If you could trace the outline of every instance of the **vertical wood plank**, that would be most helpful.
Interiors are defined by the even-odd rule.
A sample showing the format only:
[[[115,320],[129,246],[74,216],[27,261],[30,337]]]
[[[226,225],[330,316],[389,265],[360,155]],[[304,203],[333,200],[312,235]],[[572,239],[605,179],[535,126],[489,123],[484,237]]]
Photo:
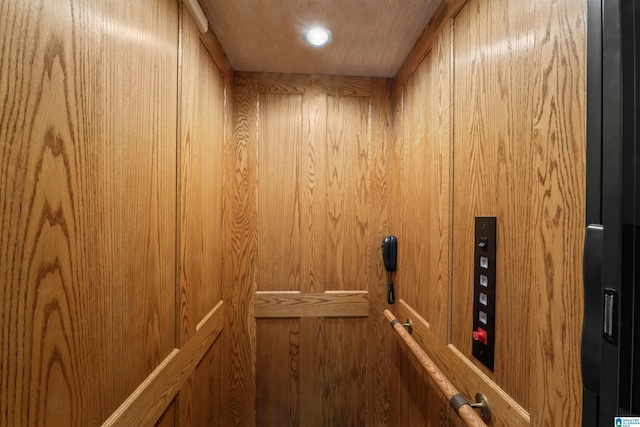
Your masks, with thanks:
[[[537,285],[533,294],[533,365],[531,394],[532,404],[546,410],[532,411],[532,424],[543,426],[579,424],[581,419],[582,389],[580,370],[580,354],[582,307],[583,301],[581,259],[584,228],[585,197],[586,83],[586,3],[565,0],[536,2],[536,22],[544,22],[545,26],[536,33],[535,80],[537,84],[533,96],[533,136],[530,153],[533,169],[534,191],[532,195],[532,223],[536,225],[533,237],[533,280]]]
[[[397,279],[406,285],[402,298],[421,312],[444,342],[447,336],[448,306],[442,302],[448,301],[449,289],[449,248],[450,170],[450,150],[449,117],[450,113],[449,33],[444,29],[434,39],[434,45],[425,59],[408,81],[405,90],[404,152],[403,167],[398,171],[401,179],[402,217],[401,221],[402,231],[399,242],[403,262]]]
[[[221,415],[225,410],[222,405],[222,372],[223,338],[219,336],[198,365],[194,374],[191,379],[193,386],[192,400],[191,405],[193,410],[191,416],[191,421],[188,425],[199,426],[224,427]]]
[[[226,74],[224,91],[225,105],[223,160],[223,189],[222,216],[223,232],[222,297],[225,302],[229,301],[230,288],[232,287],[233,270],[230,259],[232,244],[232,229],[234,221],[235,173],[235,76],[229,66]],[[232,334],[228,327],[230,323],[225,320],[225,328],[222,334],[222,364],[223,368],[222,385],[222,404],[223,410],[221,414],[222,426],[232,426],[231,419],[230,367],[231,363],[231,338]],[[231,309],[227,308],[226,317]]]
[[[328,241],[325,245],[326,267],[326,290],[367,289],[367,272],[362,268],[353,267],[367,265],[367,252],[369,205],[369,172],[368,168],[369,156],[369,98],[330,96],[327,99],[327,133],[326,137],[327,151],[327,173],[325,177],[328,197],[327,216],[327,237]]]
[[[444,345],[448,341],[449,295],[450,280],[449,276],[451,183],[450,91],[451,83],[449,22],[444,22],[441,32],[432,35],[432,43],[425,58],[403,85],[396,83],[396,114],[401,115],[396,121],[396,128],[395,175],[394,198],[398,206],[394,213],[394,232],[399,238],[398,271],[395,275],[396,297],[407,300],[430,321],[431,327]],[[396,356],[401,371],[396,383],[394,402],[397,407],[395,415],[400,425],[446,425],[446,408],[442,407],[443,399],[416,367],[411,362],[411,356],[399,350]]]
[[[385,79],[375,79],[372,83],[369,124],[371,131],[369,146],[369,236],[367,240],[367,262],[366,267],[369,296],[369,321],[366,332],[367,364],[367,414],[366,425],[377,426],[389,425],[391,400],[390,389],[392,371],[391,367],[392,353],[390,330],[382,313],[388,306],[386,299],[386,277],[379,246],[384,236],[390,234],[391,222],[390,208],[393,171],[392,155],[393,139],[393,130],[392,81]]]
[[[324,250],[324,242],[326,238],[327,226],[325,219],[325,211],[327,204],[327,183],[325,178],[327,173],[327,147],[326,143],[327,125],[327,96],[320,82],[312,82],[305,91],[303,99],[302,124],[302,143],[305,151],[301,152],[299,185],[302,192],[301,215],[301,242],[305,242],[300,247],[301,257],[302,279],[301,288],[302,292],[322,292],[326,290],[326,276],[325,267],[327,263],[327,255]]]
[[[259,291],[280,290],[299,290],[301,285],[300,238],[300,192],[299,185],[300,163],[299,157],[302,119],[302,96],[283,94],[260,94],[259,100],[258,139],[251,146],[257,153],[257,202],[259,211],[257,229],[257,285]]]
[[[257,362],[256,377],[257,394],[256,398],[257,426],[269,427],[275,425],[284,427],[301,425],[299,421],[298,403],[299,393],[300,345],[299,323],[300,319],[257,320],[257,341],[256,358]]]
[[[531,215],[531,158],[527,141],[531,141],[531,90],[533,83],[530,72],[533,48],[532,3],[500,2],[487,3],[470,1],[454,19],[455,102],[454,181],[454,266],[452,308],[454,313],[452,342],[472,360],[470,332],[472,321],[474,270],[474,217],[479,216],[497,216],[496,322],[495,364],[493,373],[477,363],[489,376],[526,409],[531,409],[529,396],[530,370],[513,368],[531,365],[530,352],[521,350],[530,347],[530,311],[521,309],[531,304],[532,259],[530,231],[534,225]]]
[[[391,225],[390,232],[397,235],[402,231],[402,208],[400,171],[403,167],[404,149],[404,85],[396,78],[393,82],[393,109],[394,114],[393,121],[393,144],[391,156],[393,171],[391,182],[391,196],[392,203],[389,210]],[[402,387],[400,376],[399,347],[401,343],[389,334],[389,329],[387,335],[391,340],[392,351],[391,355],[393,363],[390,386],[390,424],[395,427],[402,424],[402,411],[400,407],[402,400]],[[405,291],[402,281],[397,281],[398,273],[396,274],[395,292],[398,297]]]
[[[302,244],[300,248],[303,268],[303,280],[300,291],[313,292],[325,292],[327,283],[326,266],[329,259],[325,250],[327,235],[326,207],[328,206],[328,195],[326,175],[328,170],[326,137],[327,133],[327,95],[322,84],[313,80],[304,93],[303,104],[303,139],[306,149],[300,181],[300,186],[303,190],[302,219]],[[322,417],[322,405],[318,403],[319,390],[317,380],[320,370],[317,359],[324,339],[324,318],[299,318],[301,338],[300,347],[300,368],[299,425],[315,426],[320,424]]]
[[[179,147],[180,175],[178,184],[180,197],[180,235],[178,241],[180,246],[179,273],[179,316],[180,346],[184,345],[195,333],[196,326],[222,297],[222,184],[225,106],[224,90],[225,80],[200,39],[200,33],[189,13],[182,13],[180,112],[180,143]],[[196,395],[202,388],[202,383],[214,382],[220,386],[221,378],[203,378],[202,373],[220,374],[219,370],[204,370],[186,381],[178,399],[180,425],[194,425],[195,419],[205,419],[210,405],[219,407],[220,403],[204,401],[209,395],[200,396]],[[220,401],[221,391],[219,386],[216,395]],[[195,405],[193,399],[204,404]]]
[[[225,159],[226,177],[226,199],[229,207],[225,209],[229,234],[225,240],[227,259],[224,266],[225,283],[230,285],[223,287],[223,299],[229,304],[225,321],[225,346],[227,350],[223,364],[225,368],[225,383],[224,390],[228,392],[229,426],[252,426],[256,424],[255,405],[256,394],[255,383],[255,346],[256,328],[252,310],[252,301],[256,288],[256,204],[256,159],[255,144],[252,140],[256,134],[258,96],[256,76],[251,74],[239,73],[234,76],[233,135],[228,137],[229,145]]]
[[[177,59],[177,3],[170,1],[128,4],[103,1],[41,1],[3,2],[0,19],[3,65],[0,71],[0,165],[0,280],[3,284],[0,296],[0,425],[13,425],[93,425],[101,423],[173,349],[175,342],[175,170]],[[145,38],[132,38],[130,34],[145,34]]]
[[[388,226],[387,206],[389,189],[384,176],[390,132],[390,83],[380,79],[378,97],[372,102],[372,79],[252,74],[237,74],[235,80],[246,79],[246,87],[236,86],[236,136],[232,163],[240,167],[238,128],[247,136],[241,148],[256,159],[255,188],[256,212],[250,221],[245,221],[238,207],[239,196],[246,194],[235,188],[232,203],[233,222],[256,236],[254,282],[244,290],[294,290],[306,293],[330,290],[367,290],[372,277],[379,281],[382,271],[368,271],[381,266],[379,243]],[[376,425],[387,425],[389,393],[388,371],[389,343],[388,334],[368,335],[369,327],[380,332],[382,325],[374,326],[383,309],[386,283],[373,294],[377,299],[368,318],[350,319],[304,318],[286,321],[296,326],[284,326],[281,319],[259,319],[257,329],[251,330],[254,320],[244,318],[246,329],[239,328],[231,333],[245,336],[229,338],[238,347],[230,353],[230,365],[249,367],[234,352],[254,358],[255,383],[247,385],[255,391],[257,411],[256,423],[262,425],[293,425],[318,426],[344,422],[362,426],[370,419]],[[242,405],[237,393],[229,397],[231,410]],[[294,354],[298,370],[294,372],[285,363]],[[252,295],[244,301],[247,314],[252,315]],[[238,263],[249,265],[248,254],[242,253]],[[252,112],[244,113],[238,110],[248,105]],[[238,293],[237,276],[231,280]],[[290,340],[293,335],[298,337],[294,346]],[[251,341],[256,340],[258,348],[251,348]],[[251,383],[250,373],[242,376]],[[245,104],[239,98],[252,99]]]
[[[318,366],[320,373],[318,379],[321,392],[320,396],[322,405],[322,426],[335,425],[365,426],[367,405],[365,389],[366,364],[363,355],[366,357],[367,318],[354,318],[346,319],[326,318],[324,322],[327,340],[323,349],[323,354],[319,355]]]
[[[449,404],[442,393],[433,383],[429,376],[408,348],[401,341],[398,346],[396,358],[396,367],[398,371],[398,378],[400,387],[398,409],[401,421],[397,425],[434,427],[449,425],[448,418],[448,412]]]

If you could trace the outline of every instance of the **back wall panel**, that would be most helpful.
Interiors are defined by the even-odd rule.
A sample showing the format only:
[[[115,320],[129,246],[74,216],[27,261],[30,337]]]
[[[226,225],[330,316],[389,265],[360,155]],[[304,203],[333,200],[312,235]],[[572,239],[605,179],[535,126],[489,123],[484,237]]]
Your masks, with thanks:
[[[233,205],[232,247],[237,247],[233,236],[242,234],[244,247],[228,280],[232,285],[228,299],[233,302],[229,341],[231,348],[231,422],[235,425],[319,426],[345,422],[349,425],[388,424],[389,414],[389,340],[383,330],[382,310],[386,305],[386,282],[380,254],[380,243],[388,228],[386,206],[390,177],[384,174],[389,149],[390,83],[381,79],[237,73],[236,78],[235,159]],[[251,415],[250,401],[256,401],[256,415]],[[245,191],[254,187],[255,193]]]

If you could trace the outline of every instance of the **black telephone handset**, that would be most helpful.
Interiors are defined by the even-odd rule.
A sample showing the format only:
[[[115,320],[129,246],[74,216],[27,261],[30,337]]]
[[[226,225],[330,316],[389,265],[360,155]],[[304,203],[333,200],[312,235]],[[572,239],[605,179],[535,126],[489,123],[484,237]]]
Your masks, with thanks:
[[[389,304],[393,304],[395,302],[394,287],[393,282],[391,279],[391,274],[396,271],[397,259],[397,237],[392,235],[384,238],[382,244],[382,254],[385,267],[388,273],[388,290],[387,299]]]
[[[382,245],[383,261],[384,261],[385,269],[389,272],[396,272],[397,252],[397,240],[396,236],[391,235],[384,238]]]

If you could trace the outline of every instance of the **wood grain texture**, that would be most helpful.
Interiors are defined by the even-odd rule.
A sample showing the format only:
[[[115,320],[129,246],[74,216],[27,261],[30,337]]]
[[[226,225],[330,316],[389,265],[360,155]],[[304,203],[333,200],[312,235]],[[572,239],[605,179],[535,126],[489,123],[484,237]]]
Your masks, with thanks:
[[[540,226],[533,214],[537,185],[533,179],[535,158],[530,145],[533,135],[532,97],[538,82],[530,72],[539,47],[533,37],[549,22],[530,19],[534,14],[533,4],[470,1],[455,18],[454,27],[455,107],[454,176],[454,246],[453,311],[462,314],[454,318],[452,343],[463,353],[470,355],[469,325],[471,321],[473,274],[473,220],[475,216],[494,216],[498,217],[496,275],[496,362],[493,374],[483,368],[484,372],[491,377],[522,406],[533,414],[538,412],[531,407],[531,369],[514,371],[514,366],[532,367],[532,326],[549,328],[548,323],[533,319],[533,293],[544,281],[533,281],[536,259],[541,255],[533,250],[540,235],[535,230]],[[582,211],[575,210],[576,218],[582,218]]]
[[[530,426],[530,415],[511,397],[452,345],[441,343],[426,320],[422,318],[414,308],[401,299],[395,308],[399,320],[412,319],[413,329],[412,337],[430,357],[434,363],[468,399],[472,399],[478,391],[486,395],[490,403],[493,416],[490,424],[495,427],[502,426]]]
[[[389,310],[385,310],[384,314],[394,330],[420,363],[423,369],[427,372],[438,388],[444,395],[446,400],[450,402],[453,396],[459,394],[458,390],[431,359],[418,343],[414,340],[409,332],[404,328],[400,322],[394,322],[398,319]],[[486,427],[486,425],[476,412],[475,413],[469,405],[462,405],[458,410],[458,414],[465,422],[469,426],[482,426]]]
[[[398,177],[404,151],[404,104],[403,100],[404,90],[403,85],[396,84],[398,80],[394,80],[392,96],[393,106],[393,146],[390,153],[391,167],[393,172],[390,176],[391,191],[389,195],[392,202],[389,208],[390,222],[390,233],[397,233],[400,226],[401,210],[401,181]],[[391,355],[394,361],[391,377],[390,412],[390,422],[394,427],[405,421],[401,419],[404,409],[400,404],[409,401],[402,396],[406,395],[407,387],[403,387],[406,378],[415,383],[415,375],[408,374],[407,369],[403,369],[402,358],[403,354],[401,345],[398,341],[393,339],[393,332],[386,328],[389,341],[392,343],[392,351]],[[398,297],[403,293],[401,285],[396,283],[395,287]],[[386,320],[383,316],[379,316],[380,319],[386,327]],[[420,386],[425,384],[421,381]]]
[[[245,272],[242,277],[235,273],[229,277],[237,307],[237,329],[230,332],[232,377],[242,378],[243,387],[230,392],[230,425],[322,425],[343,421],[359,425],[371,419],[374,424],[387,423],[389,403],[388,362],[379,367],[377,362],[389,355],[389,340],[384,337],[367,337],[367,329],[374,324],[368,290],[372,280],[380,287],[375,294],[381,299],[374,307],[382,308],[385,284],[380,273],[356,266],[380,267],[379,248],[387,218],[384,212],[372,213],[373,191],[376,205],[384,209],[389,188],[380,175],[390,146],[379,138],[390,137],[389,82],[376,80],[377,99],[372,101],[373,79],[290,75],[237,73],[236,78],[235,139],[229,152],[234,153],[232,178],[237,185],[231,198],[231,229],[238,229],[238,241],[247,246],[247,253],[237,253],[237,268]],[[280,365],[289,358],[287,330],[299,337],[297,347],[298,378],[295,383],[295,397],[290,388],[293,374]],[[251,412],[239,410],[247,399],[247,390],[262,400],[276,399],[280,411],[273,411],[266,403],[258,402],[259,413],[254,422]],[[338,353],[352,364],[345,370],[325,361]],[[283,316],[296,318],[295,323],[281,331]],[[329,391],[331,384],[344,384],[338,396]],[[272,341],[280,344],[273,354],[269,353]],[[372,153],[374,134],[379,152]],[[245,164],[255,164],[255,169],[244,170]],[[233,233],[229,244],[232,250],[236,237]],[[289,396],[287,403],[275,396]],[[369,368],[375,380],[365,374]],[[352,358],[363,353],[370,357]],[[356,395],[355,389],[366,389]],[[271,382],[270,375],[280,380]]]
[[[268,94],[261,94],[258,99],[259,117],[257,125],[258,129],[258,142],[254,148],[257,153],[257,208],[259,213],[257,228],[257,263],[256,270],[258,291],[276,290],[295,290],[301,287],[301,261],[299,248],[301,244],[300,229],[299,154],[299,144],[302,128],[302,95]]]
[[[284,427],[300,425],[299,401],[300,373],[300,335],[298,319],[288,318],[290,319],[279,319],[257,320],[257,339],[256,358],[265,369],[257,369],[256,374],[256,386],[257,390],[256,403],[256,425],[267,427],[276,425]]]
[[[353,267],[367,265],[368,225],[369,172],[368,168],[369,148],[368,128],[369,124],[369,100],[365,98],[343,97],[329,96],[327,100],[327,155],[326,160],[327,174],[325,178],[327,187],[327,204],[326,209],[327,241],[324,247],[326,263],[325,268],[326,290],[368,289],[367,270]]]
[[[206,323],[180,350],[174,349],[170,354],[140,385],[127,399],[104,423],[103,427],[117,426],[152,425],[159,419],[189,376],[195,371],[197,366],[207,353],[222,330],[224,323],[224,304],[221,300],[213,310]]]
[[[179,213],[180,231],[178,241],[180,248],[179,271],[179,310],[178,329],[180,333],[180,345],[186,343],[193,335],[206,313],[219,302],[222,296],[222,183],[225,113],[225,80],[221,71],[211,57],[190,14],[181,10],[180,67],[180,78],[179,95],[181,106],[179,113],[180,127],[180,141],[179,150],[180,174],[178,183],[180,199]],[[194,421],[210,418],[210,407],[221,407],[221,392],[222,386],[221,367],[214,368],[210,363],[220,362],[220,345],[214,354],[214,350],[210,350],[208,358],[192,378],[188,379],[178,396],[179,425],[201,425]],[[218,376],[209,378],[203,376],[208,373]],[[216,391],[212,397],[210,391]]]
[[[322,398],[322,422],[303,424],[320,426],[333,425],[343,425],[364,426],[366,422],[366,411],[377,399],[372,396],[368,396],[365,390],[367,370],[367,364],[363,357],[366,348],[368,319],[361,317],[350,319],[339,319],[335,318],[325,319],[324,337],[326,341],[320,342],[322,353],[318,354],[318,364],[303,366],[307,371],[315,369],[320,371],[317,378],[320,392],[317,396]],[[323,336],[319,333],[315,336],[319,339]],[[313,374],[307,378],[316,378]]]
[[[181,165],[180,184],[180,243],[181,253],[179,266],[181,291],[181,341],[185,342],[195,333],[196,325],[221,299],[222,241],[222,170],[224,138],[224,80],[199,39],[199,32],[189,14],[183,14],[184,24],[182,49],[181,120],[181,133],[180,158]]]
[[[325,142],[327,130],[327,97],[322,86],[318,84],[311,84],[305,94],[305,102],[303,103],[302,142],[304,149],[301,153],[300,166],[299,186],[301,193],[301,242],[305,242],[300,246],[302,277],[300,292],[323,292],[326,287],[326,266],[328,262],[324,248],[327,228],[324,209],[327,203],[327,164],[325,160],[327,156],[327,146]],[[303,334],[314,333],[305,330],[307,326],[311,326],[311,322],[302,321],[301,328]]]
[[[392,180],[393,126],[394,120],[392,98],[393,85],[390,79],[373,79],[370,106],[372,112],[371,123],[371,137],[369,147],[369,213],[368,226],[370,248],[366,252],[367,261],[366,266],[369,283],[369,320],[366,333],[366,349],[373,349],[367,356],[367,381],[366,386],[368,402],[376,402],[367,406],[367,414],[366,425],[375,426],[390,426],[392,361],[393,344],[385,320],[380,314],[387,307],[385,282],[386,274],[377,244],[391,231],[391,201]]]
[[[175,345],[175,296],[176,170],[177,4],[173,1],[122,3],[98,0],[82,1],[30,1],[2,2],[0,17],[2,64],[0,71],[0,263],[0,425],[98,425],[171,353]]]
[[[402,421],[390,425],[409,426],[449,426],[454,419],[459,418],[455,415],[449,418],[449,410],[450,406],[443,393],[439,390],[425,370],[411,351],[396,335],[395,331],[389,327],[385,319],[386,327],[392,335],[396,350],[394,367],[397,378],[399,399],[396,404],[397,417]]]
[[[256,289],[256,226],[257,222],[256,201],[257,180],[255,143],[258,97],[256,76],[249,74],[234,74],[233,98],[233,134],[227,136],[228,145],[225,151],[225,205],[224,209],[225,227],[228,232],[224,240],[226,258],[223,267],[224,282],[229,285],[223,286],[223,298],[229,305],[228,314],[225,326],[225,355],[223,361],[225,368],[224,388],[225,392],[225,405],[228,409],[224,425],[233,426],[254,426],[256,422],[255,407],[256,398],[255,373],[256,326],[253,314],[252,300]]]
[[[532,99],[533,111],[533,136],[529,154],[532,164],[532,223],[537,225],[532,231],[533,281],[536,285],[532,297],[533,316],[532,349],[533,356],[532,405],[546,410],[532,413],[532,424],[543,426],[579,424],[581,419],[582,390],[580,364],[580,351],[583,295],[582,286],[582,244],[584,235],[586,139],[586,3],[570,1],[545,1],[536,4],[535,21],[547,23],[536,35],[536,56],[533,62],[536,85]]]
[[[411,100],[401,96],[399,86],[416,96],[411,85],[437,48],[437,39],[451,32],[451,62],[442,61],[444,75],[451,74],[452,207],[449,230],[451,258],[450,343],[443,364],[454,366],[474,377],[474,381],[487,380],[532,416],[504,420],[507,425],[576,425],[580,417],[579,343],[581,300],[579,286],[580,242],[583,234],[584,190],[584,116],[585,26],[584,5],[566,1],[541,3],[462,1],[450,1],[440,30],[424,33],[396,77],[396,140],[399,144],[394,151],[394,165],[402,176],[404,159],[410,156],[405,143],[419,127],[405,125]],[[498,217],[497,327],[495,372],[489,371],[472,358],[470,333],[473,277],[473,217],[493,214]],[[393,209],[393,230],[398,234],[406,224],[401,206]],[[401,298],[421,291],[405,288],[398,271],[397,291]],[[412,305],[432,323],[421,297]],[[393,200],[401,199],[406,185],[394,183]],[[466,364],[475,364],[481,375],[468,371]],[[430,342],[442,335],[431,331]],[[450,304],[440,295],[440,305]]]
[[[223,204],[222,208],[223,240],[223,262],[222,269],[223,285],[222,290],[223,300],[227,301],[232,291],[232,280],[234,269],[233,260],[228,258],[233,256],[231,247],[234,218],[233,212],[234,206],[233,201],[236,193],[235,172],[235,105],[235,75],[231,72],[225,76],[225,116],[223,162]],[[227,314],[225,318],[225,331],[222,335],[222,362],[223,370],[222,405],[223,409],[220,416],[222,426],[231,426],[231,413],[230,409],[231,403],[230,391],[231,383],[230,369],[231,363],[231,333],[229,327],[229,304],[227,308]],[[236,237],[238,231],[236,228]]]
[[[222,392],[222,379],[223,375],[222,370],[223,342],[222,337],[218,337],[198,364],[195,371],[191,376],[192,386],[192,399],[191,406],[193,410],[191,417],[191,425],[198,426],[223,427],[222,413],[226,411],[223,405]],[[220,334],[224,334],[223,330]]]
[[[368,411],[371,407],[371,396],[366,391],[366,366],[363,356],[366,344],[369,319],[363,317],[355,318],[326,318],[300,318],[301,323],[308,323],[305,328],[306,334],[300,337],[299,378],[300,387],[299,406],[299,426],[365,425]]]
[[[301,293],[297,291],[289,292],[256,292],[254,302],[254,317],[259,318],[308,317],[365,317],[369,315],[369,296],[367,291],[327,291],[323,293]]]
[[[441,0],[437,8],[434,12],[428,23],[415,43],[395,75],[395,83],[399,86],[404,86],[417,69],[421,65],[428,54],[434,43],[434,39],[442,36],[441,32],[444,31],[440,24],[446,24],[451,14],[450,10],[452,1],[448,0]]]
[[[392,230],[399,240],[399,266],[394,278],[396,286],[396,297],[410,300],[432,324],[443,344],[448,341],[450,308],[449,304],[450,286],[451,216],[452,170],[451,151],[451,71],[450,20],[442,18],[444,23],[438,23],[440,32],[426,29],[421,43],[431,43],[424,46],[417,44],[407,61],[415,61],[411,66],[412,74],[395,78],[395,101],[396,111],[394,165],[393,212]],[[394,398],[396,425],[440,425],[448,423],[448,404],[408,350],[401,347],[396,351],[398,374],[392,376],[397,394]],[[448,6],[443,5],[441,14],[449,11]],[[418,55],[422,62],[415,62]]]
[[[233,70],[214,30],[209,23],[208,31],[205,33],[200,33],[200,39],[207,50],[211,58],[214,62],[222,77],[228,80],[232,77]]]
[[[448,331],[448,306],[445,302],[449,301],[449,246],[451,189],[450,184],[450,154],[451,150],[449,126],[450,106],[450,75],[449,68],[450,46],[450,33],[443,29],[434,39],[432,48],[422,63],[408,81],[404,89],[403,154],[398,172],[401,188],[400,200],[401,212],[396,230],[399,245],[400,263],[396,278],[402,298],[410,302],[430,323],[442,341],[446,342]]]

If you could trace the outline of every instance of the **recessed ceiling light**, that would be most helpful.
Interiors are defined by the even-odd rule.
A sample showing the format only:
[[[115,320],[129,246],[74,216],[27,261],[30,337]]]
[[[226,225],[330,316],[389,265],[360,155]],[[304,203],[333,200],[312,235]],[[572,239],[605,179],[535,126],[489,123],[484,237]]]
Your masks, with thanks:
[[[306,39],[309,44],[316,46],[322,46],[328,43],[331,39],[331,35],[329,31],[323,28],[319,27],[312,27],[306,34]]]

